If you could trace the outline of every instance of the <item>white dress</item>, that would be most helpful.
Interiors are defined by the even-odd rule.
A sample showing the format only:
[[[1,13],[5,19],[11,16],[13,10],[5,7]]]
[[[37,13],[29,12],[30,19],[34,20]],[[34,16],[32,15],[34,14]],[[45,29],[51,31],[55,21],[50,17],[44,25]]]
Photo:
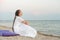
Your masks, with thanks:
[[[35,29],[28,25],[26,25],[20,22],[24,21],[24,19],[20,18],[22,17],[16,16],[16,19],[14,25],[14,31],[16,34],[20,34],[20,36],[26,36],[30,37],[35,38],[36,34],[37,36],[37,31]]]

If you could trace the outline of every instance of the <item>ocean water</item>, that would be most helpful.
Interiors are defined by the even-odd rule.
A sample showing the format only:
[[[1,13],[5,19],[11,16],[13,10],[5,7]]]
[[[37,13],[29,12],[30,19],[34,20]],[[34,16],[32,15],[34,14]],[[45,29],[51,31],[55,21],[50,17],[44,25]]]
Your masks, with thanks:
[[[49,35],[60,36],[60,20],[27,20],[29,21],[29,25],[34,28],[41,33],[48,34]],[[12,27],[13,23],[13,21],[5,20],[1,21],[3,20],[0,20],[0,25],[8,27]]]

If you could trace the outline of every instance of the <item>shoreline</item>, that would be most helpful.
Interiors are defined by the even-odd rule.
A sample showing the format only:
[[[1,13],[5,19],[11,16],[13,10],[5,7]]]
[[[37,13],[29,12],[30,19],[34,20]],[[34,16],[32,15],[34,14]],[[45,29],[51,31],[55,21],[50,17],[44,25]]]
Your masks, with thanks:
[[[55,37],[60,38],[60,36],[56,36],[51,34],[52,35],[42,33],[38,31],[39,34],[46,36]]]
[[[60,36],[48,35],[49,34],[40,33],[39,30],[37,36],[33,39],[28,37],[16,36],[6,37],[0,36],[0,40],[18,40],[16,39],[21,40],[60,40]],[[0,24],[0,30],[8,30],[12,31],[11,27],[1,26]]]

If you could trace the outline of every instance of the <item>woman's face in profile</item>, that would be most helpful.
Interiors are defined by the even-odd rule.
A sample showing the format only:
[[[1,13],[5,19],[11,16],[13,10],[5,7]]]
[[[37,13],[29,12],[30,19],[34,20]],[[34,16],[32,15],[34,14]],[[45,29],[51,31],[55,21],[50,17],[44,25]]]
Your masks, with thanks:
[[[18,15],[21,16],[22,16],[22,11],[20,11]]]

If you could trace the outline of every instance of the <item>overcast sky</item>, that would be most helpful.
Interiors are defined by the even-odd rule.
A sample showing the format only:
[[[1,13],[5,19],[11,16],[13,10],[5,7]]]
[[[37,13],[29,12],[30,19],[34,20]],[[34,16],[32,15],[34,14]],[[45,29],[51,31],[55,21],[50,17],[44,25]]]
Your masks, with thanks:
[[[0,0],[0,20],[13,20],[15,11],[18,9],[21,9],[23,13],[23,16],[21,16],[25,19],[30,20],[60,20],[60,0]]]

